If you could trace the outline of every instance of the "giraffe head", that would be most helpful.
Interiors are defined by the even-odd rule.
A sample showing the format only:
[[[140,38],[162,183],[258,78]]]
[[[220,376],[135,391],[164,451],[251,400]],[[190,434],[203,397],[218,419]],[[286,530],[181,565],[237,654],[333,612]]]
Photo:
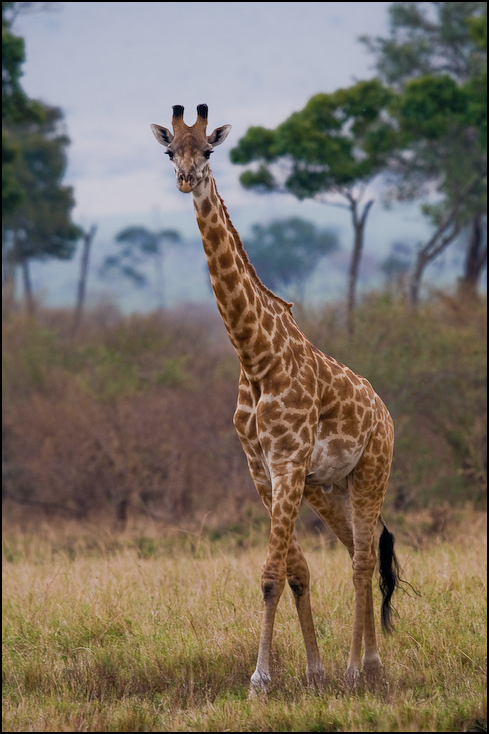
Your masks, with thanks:
[[[173,116],[172,121],[173,135],[168,129],[152,123],[151,128],[158,142],[167,148],[166,152],[173,164],[177,180],[177,186],[180,191],[187,193],[193,191],[209,170],[208,161],[214,147],[224,142],[232,126],[226,125],[215,129],[208,137],[206,133],[208,108],[206,104],[197,105],[198,118],[194,125],[190,127],[186,125],[183,119],[184,108],[179,105],[173,107]]]

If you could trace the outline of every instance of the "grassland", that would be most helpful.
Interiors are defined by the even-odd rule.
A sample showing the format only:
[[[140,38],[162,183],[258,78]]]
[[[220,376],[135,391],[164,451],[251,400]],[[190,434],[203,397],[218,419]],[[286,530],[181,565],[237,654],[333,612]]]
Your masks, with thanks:
[[[306,689],[305,654],[291,594],[287,589],[280,603],[273,645],[273,688],[267,700],[247,700],[249,677],[254,668],[260,621],[259,571],[266,551],[266,528],[251,522],[245,531],[191,533],[153,526],[148,522],[119,534],[89,523],[4,520],[3,561],[3,731],[485,731],[486,722],[486,538],[484,513],[451,513],[442,534],[433,531],[433,517],[411,516],[398,528],[399,552],[406,576],[422,596],[400,594],[395,602],[399,615],[396,633],[379,641],[386,679],[377,690],[345,691],[342,683],[351,632],[353,591],[350,564],[346,551],[323,535],[301,533],[311,571],[313,609],[327,675],[326,689],[322,695]],[[381,605],[375,589],[376,609]]]
[[[268,520],[250,478],[246,461],[232,424],[238,380],[238,362],[217,314],[163,311],[126,317],[105,308],[89,313],[74,337],[71,312],[38,308],[35,319],[16,308],[3,314],[3,730],[17,731],[486,731],[486,657],[487,339],[485,298],[468,301],[446,293],[435,294],[414,313],[399,298],[383,293],[367,295],[358,311],[355,335],[348,338],[341,306],[295,314],[311,342],[369,379],[389,407],[396,427],[395,455],[383,514],[397,537],[405,577],[422,595],[400,594],[394,604],[399,612],[396,635],[380,639],[385,678],[377,690],[344,691],[343,680],[351,634],[353,591],[348,553],[317,528],[315,515],[301,510],[299,528],[311,570],[313,607],[328,682],[322,695],[305,686],[305,653],[289,589],[280,603],[273,648],[273,687],[267,700],[248,701],[248,682],[255,665],[261,616],[260,569],[266,553]]]

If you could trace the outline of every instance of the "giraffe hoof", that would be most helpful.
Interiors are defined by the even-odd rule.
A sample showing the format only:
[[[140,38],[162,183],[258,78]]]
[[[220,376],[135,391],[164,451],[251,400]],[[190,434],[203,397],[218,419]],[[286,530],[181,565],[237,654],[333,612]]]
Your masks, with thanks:
[[[263,672],[256,669],[251,678],[251,683],[249,692],[248,699],[251,700],[261,697],[267,694],[270,686],[271,680],[269,674]]]
[[[379,657],[377,657],[368,661],[364,659],[363,663],[363,667],[366,680],[369,685],[375,685],[381,680],[382,672],[382,664]]]
[[[345,685],[348,689],[355,691],[359,688],[361,680],[361,674],[359,668],[348,668],[345,673],[344,677]]]
[[[307,667],[306,674],[307,682],[310,687],[314,688],[320,692],[324,691],[325,685],[325,671],[322,665],[314,668]]]

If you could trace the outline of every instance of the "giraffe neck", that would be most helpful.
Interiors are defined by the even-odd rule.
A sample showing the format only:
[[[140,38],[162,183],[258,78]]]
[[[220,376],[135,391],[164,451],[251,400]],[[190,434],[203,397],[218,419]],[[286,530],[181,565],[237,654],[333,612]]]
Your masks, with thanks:
[[[286,318],[291,320],[291,305],[273,294],[260,280],[250,262],[237,232],[232,224],[223,201],[217,191],[215,181],[210,171],[192,193],[198,223],[208,264],[211,282],[219,311],[244,370],[251,379],[260,380],[275,364],[283,347],[283,329],[279,328],[279,322]]]

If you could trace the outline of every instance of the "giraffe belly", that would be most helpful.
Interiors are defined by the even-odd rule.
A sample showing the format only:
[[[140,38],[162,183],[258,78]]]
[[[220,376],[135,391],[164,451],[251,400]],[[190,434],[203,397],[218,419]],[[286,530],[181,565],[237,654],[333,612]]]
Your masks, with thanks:
[[[358,463],[364,451],[364,446],[344,438],[328,438],[330,439],[317,440],[313,450],[310,469],[306,477],[306,484],[323,486],[335,484],[342,485],[343,481],[353,470]]]

